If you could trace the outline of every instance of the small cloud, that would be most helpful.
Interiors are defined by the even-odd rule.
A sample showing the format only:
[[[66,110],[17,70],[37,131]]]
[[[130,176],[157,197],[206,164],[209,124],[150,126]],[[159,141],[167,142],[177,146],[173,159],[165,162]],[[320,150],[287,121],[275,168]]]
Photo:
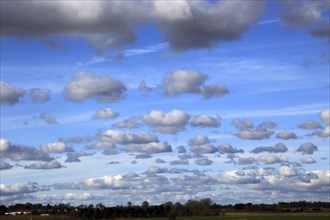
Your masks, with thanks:
[[[0,81],[0,92],[1,90],[0,97],[0,104],[5,104],[12,105],[18,103],[20,98],[24,96],[25,94],[25,90],[20,88],[16,88],[16,87],[10,85],[3,81]]]
[[[118,112],[114,112],[111,108],[104,108],[99,110],[94,114],[92,118],[95,119],[101,119],[105,120],[117,118],[119,115],[119,113]]]
[[[257,147],[251,151],[251,153],[255,153],[256,154],[264,152],[273,153],[284,153],[288,151],[288,149],[283,143],[279,143],[277,144],[273,147],[274,146],[264,147]]]
[[[177,147],[178,154],[179,153],[186,153],[187,151],[185,147],[181,145],[182,146]]]
[[[311,157],[307,157],[305,158],[304,158],[300,160],[302,162],[300,163],[307,164],[312,164],[317,162]]]
[[[242,119],[235,119],[232,121],[232,125],[238,129],[249,129],[253,128],[254,124],[253,123],[250,119],[244,118]]]
[[[147,93],[152,91],[153,89],[152,88],[147,86],[145,81],[143,81],[145,80],[141,81],[138,88],[140,92]]]
[[[309,120],[305,122],[299,125],[298,124],[298,128],[307,129],[315,129],[322,128],[322,125],[321,127],[320,123],[317,122],[312,120]]]
[[[232,145],[228,144],[225,144],[221,145],[217,148],[219,148],[219,153],[222,154],[229,154],[240,153],[244,153],[244,150],[243,149],[239,149],[235,147],[235,149]]]
[[[55,117],[48,114],[49,113],[43,112],[41,114],[40,112],[39,119],[40,119],[46,123],[49,124],[58,124],[58,123]]]
[[[151,155],[147,153],[141,153],[143,154],[139,154],[135,156],[135,159],[147,159],[152,158],[152,155]]]
[[[42,90],[38,88],[33,88],[28,91],[29,96],[34,103],[44,103],[49,101],[50,100],[50,96],[48,91]]]
[[[207,159],[209,158],[201,158],[203,159],[198,159],[194,162],[198,165],[203,166],[208,166],[212,164],[213,162],[214,161]]]
[[[258,156],[257,161],[262,162],[264,162],[266,164],[285,163],[288,162],[288,157],[283,155],[279,156],[271,155],[263,155],[259,157]]]
[[[290,131],[280,131],[282,132],[278,132],[276,135],[277,138],[285,140],[294,139],[298,138],[297,137],[295,133]]]
[[[220,117],[212,117],[208,115],[204,114],[199,114],[201,115],[197,115],[193,116],[191,124],[191,126],[196,127],[209,127],[216,128],[220,127],[221,121]]]

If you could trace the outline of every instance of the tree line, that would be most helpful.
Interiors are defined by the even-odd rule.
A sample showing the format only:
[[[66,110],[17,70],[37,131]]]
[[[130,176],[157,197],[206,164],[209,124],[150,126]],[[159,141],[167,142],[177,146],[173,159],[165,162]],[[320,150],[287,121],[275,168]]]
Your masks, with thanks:
[[[76,219],[102,219],[125,218],[147,218],[166,217],[172,220],[176,219],[176,217],[191,216],[225,215],[226,212],[311,212],[330,211],[330,202],[308,202],[304,201],[292,202],[282,202],[271,204],[265,204],[239,203],[232,205],[221,205],[213,202],[210,198],[198,200],[190,200],[184,204],[168,202],[160,205],[150,205],[146,200],[140,205],[133,205],[129,201],[126,206],[120,205],[122,206],[107,207],[101,203],[94,205],[87,205],[71,206],[70,204],[44,205],[39,203],[35,204],[30,203],[10,205],[11,206],[0,205],[0,215],[8,214],[16,211],[29,211],[29,213],[36,215],[42,214],[59,215],[66,215]]]

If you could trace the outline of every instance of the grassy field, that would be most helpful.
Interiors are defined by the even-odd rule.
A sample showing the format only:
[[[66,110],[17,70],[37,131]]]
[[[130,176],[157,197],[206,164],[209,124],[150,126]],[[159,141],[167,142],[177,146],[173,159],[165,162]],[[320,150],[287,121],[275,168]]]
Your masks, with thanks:
[[[177,220],[234,220],[281,220],[285,219],[292,220],[330,220],[330,213],[322,213],[318,214],[310,213],[312,214],[307,213],[301,214],[271,214],[253,213],[245,214],[233,213],[229,213],[224,216],[199,217],[178,217]],[[48,217],[38,216],[0,216],[0,220],[67,220],[74,219],[66,216],[50,216]],[[167,218],[148,218],[146,219],[132,219],[135,220],[167,220]],[[130,219],[117,219],[120,220],[132,220]]]

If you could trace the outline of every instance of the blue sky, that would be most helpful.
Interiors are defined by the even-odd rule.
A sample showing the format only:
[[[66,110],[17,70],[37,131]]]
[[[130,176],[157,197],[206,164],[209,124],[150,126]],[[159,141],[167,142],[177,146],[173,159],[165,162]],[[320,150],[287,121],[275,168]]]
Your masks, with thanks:
[[[87,204],[102,203],[108,205],[127,204],[128,200],[139,205],[145,200],[154,205],[169,201],[178,202],[209,197],[215,202],[224,204],[241,202],[264,203],[299,200],[318,201],[329,201],[329,85],[329,1],[297,1],[287,2],[253,1],[183,1],[100,1],[87,2],[77,1],[26,1],[19,5],[17,1],[1,1],[1,204],[24,202]]]

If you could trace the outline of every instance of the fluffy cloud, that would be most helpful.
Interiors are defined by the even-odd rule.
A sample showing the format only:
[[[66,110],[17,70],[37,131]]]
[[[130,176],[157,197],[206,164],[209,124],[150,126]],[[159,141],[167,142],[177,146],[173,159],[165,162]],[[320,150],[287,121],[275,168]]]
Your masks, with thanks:
[[[252,157],[242,158],[241,156],[238,160],[238,164],[241,165],[248,165],[252,164],[256,162],[256,159]]]
[[[105,109],[101,109],[97,111],[96,112],[93,116],[93,119],[105,119],[105,120],[109,119],[113,119],[119,116],[119,113],[118,112],[114,112],[111,108],[103,108]]]
[[[228,171],[221,174],[217,177],[219,183],[224,184],[253,184],[260,183],[260,179],[258,179],[258,177],[255,173],[248,171],[238,170],[234,170],[236,171]]]
[[[318,151],[318,150],[317,146],[314,145],[310,142],[306,142],[308,143],[305,143],[299,146],[299,149],[298,147],[297,152],[301,152],[303,154],[312,154],[316,151]]]
[[[195,145],[191,147],[191,151],[194,153],[199,154],[207,154],[211,153],[209,154],[215,153],[219,151],[217,147],[216,147],[211,144],[204,144],[200,145]]]
[[[38,88],[33,88],[29,90],[28,93],[29,96],[34,103],[42,103],[46,102],[50,100],[50,96],[48,92],[40,89]]]
[[[293,176],[297,175],[297,172],[295,167],[294,166],[290,166],[284,165],[282,166],[278,169],[278,173],[283,176]]]
[[[3,81],[0,81],[0,104],[8,104],[10,105],[18,103],[20,98],[24,96],[25,94],[25,90],[20,88],[16,88],[16,87],[10,85]]]
[[[273,148],[272,146],[266,147],[257,147],[250,152],[252,153],[260,153],[264,152],[273,153],[283,153],[288,151],[288,149],[283,143],[280,143],[276,144]]]
[[[266,163],[264,164],[268,164],[283,163],[288,162],[288,157],[283,155],[279,156],[280,157],[273,155],[263,155],[259,157],[258,156],[257,161],[262,162]]]
[[[109,102],[117,100],[124,98],[124,93],[126,89],[125,85],[121,82],[117,80],[115,80],[108,76],[96,76],[88,73],[82,72],[77,72],[75,76],[74,80],[67,84],[64,89],[65,96],[67,100],[74,101],[81,101],[85,99],[91,98],[95,98],[99,102]]]
[[[264,2],[246,1],[242,2],[220,1],[216,3],[212,3],[201,1],[154,1],[132,2],[103,1],[76,3],[77,2],[57,1],[47,4],[41,2],[35,1],[24,2],[21,4],[9,1],[1,2],[2,13],[1,18],[2,36],[33,37],[41,36],[58,35],[85,36],[90,43],[95,46],[97,50],[111,49],[121,47],[134,41],[136,37],[134,31],[134,26],[148,21],[156,23],[160,30],[164,32],[166,38],[172,49],[180,51],[195,48],[209,48],[219,42],[239,39],[245,30],[257,20],[263,10]],[[59,47],[55,41],[50,43],[48,39],[46,42],[52,46]],[[40,21],[40,16],[45,18]],[[242,15],[236,17],[236,13]],[[50,28],[49,23],[54,24]],[[59,18],[54,21],[54,17]],[[20,16],[13,16],[19,14]]]
[[[240,38],[243,32],[252,24],[256,21],[263,9],[264,4],[263,2],[247,1],[242,2],[230,1],[220,1],[214,4],[204,1],[178,1],[173,4],[173,2],[154,1],[155,12],[153,12],[158,19],[158,24],[161,30],[163,30],[172,48],[179,51],[195,48],[209,48],[218,42],[232,40]],[[235,13],[237,13],[243,16],[235,16]]]
[[[221,154],[229,154],[240,153],[244,153],[244,150],[243,149],[239,149],[229,144],[225,144],[221,145],[218,147],[220,155]]]
[[[296,134],[294,132],[288,131],[281,131],[283,132],[278,132],[276,135],[276,137],[284,140],[295,139],[297,138]]]
[[[80,153],[76,152],[71,152],[67,154],[67,157],[65,161],[63,162],[69,163],[76,162],[80,162],[80,161],[79,157],[86,156],[90,156],[94,154],[95,153],[79,152]]]
[[[249,129],[253,128],[254,124],[253,123],[250,119],[245,118],[243,119],[235,119],[232,121],[232,125],[238,129]]]
[[[58,161],[54,160],[53,161],[41,163],[42,162],[36,163],[31,164],[23,167],[26,169],[55,169],[62,168],[62,166]]]
[[[43,152],[38,149],[37,148],[24,145],[15,145],[11,144],[8,140],[4,139],[0,139],[0,144],[1,154],[2,158],[8,158],[14,161],[19,161],[23,160],[30,161],[49,161],[54,160],[47,153]]]
[[[1,195],[5,197],[19,194],[24,194],[31,193],[39,191],[39,187],[38,187],[37,183],[30,183],[26,184],[11,184],[13,185],[0,184],[0,191]]]
[[[190,146],[199,145],[201,145],[206,144],[211,142],[207,136],[201,135],[197,135],[193,138],[191,140],[190,138],[188,142]]]
[[[319,37],[325,37],[329,38],[330,34],[329,33],[329,21],[325,15],[325,13],[329,12],[329,1],[307,1],[292,1],[283,3],[284,7],[284,12],[281,18],[282,23],[292,28],[299,28],[308,31],[312,36]]]
[[[215,118],[205,114],[199,114],[201,115],[197,115],[192,118],[191,126],[196,127],[211,127],[216,128],[220,127],[220,124],[221,122],[219,117]]]
[[[330,137],[330,126],[325,127],[323,130],[319,130],[313,131],[313,133],[311,134],[316,135],[320,137],[325,138]]]
[[[127,119],[116,123],[111,126],[114,128],[128,128],[130,129],[139,127],[139,124],[137,123],[138,119],[134,117],[131,117]]]
[[[271,121],[267,121],[263,122],[256,127],[258,128],[267,129],[271,129],[276,127],[277,125],[275,122]]]
[[[202,159],[198,159],[194,162],[198,165],[203,166],[207,166],[212,164],[213,162],[214,161],[207,159],[209,158],[200,158]]]
[[[317,162],[311,157],[307,157],[305,158],[304,158],[300,160],[302,162],[300,163],[307,164],[312,164]]]
[[[165,76],[161,86],[165,89],[165,94],[169,96],[173,96],[178,95],[184,93],[192,93],[199,94],[203,95],[206,99],[214,97],[221,96],[225,95],[229,93],[228,89],[224,86],[220,84],[208,85],[208,86],[204,84],[208,77],[204,74],[197,72],[185,70],[174,70]]]
[[[72,152],[73,150],[73,149],[67,146],[65,143],[61,142],[54,142],[56,143],[52,143],[44,144],[40,146],[40,150],[45,153],[55,153]]]
[[[165,142],[166,143],[151,142],[153,143],[141,144],[129,144],[127,147],[127,151],[130,152],[136,152],[152,154],[159,153],[168,152],[172,152],[172,148],[169,144]]]
[[[190,118],[190,115],[180,110],[175,109],[169,112],[164,112],[157,110],[153,110],[148,114],[144,114],[142,119],[144,123],[151,127],[156,131],[168,134],[175,134],[179,132],[180,131],[184,130]]]
[[[100,142],[105,142],[115,144],[145,144],[153,142],[159,142],[158,137],[153,134],[144,132],[138,132],[136,133],[125,131],[111,130],[107,130],[107,131],[101,133],[99,138]]]
[[[299,125],[298,127],[304,129],[315,129],[322,128],[322,127],[318,122],[311,120],[309,120]]]
[[[328,125],[330,125],[330,109],[326,110],[325,110],[320,113],[320,116],[323,121]]]
[[[238,137],[242,139],[259,140],[266,139],[270,137],[270,136],[275,132],[264,129],[258,129],[254,130],[241,130],[235,135]]]

